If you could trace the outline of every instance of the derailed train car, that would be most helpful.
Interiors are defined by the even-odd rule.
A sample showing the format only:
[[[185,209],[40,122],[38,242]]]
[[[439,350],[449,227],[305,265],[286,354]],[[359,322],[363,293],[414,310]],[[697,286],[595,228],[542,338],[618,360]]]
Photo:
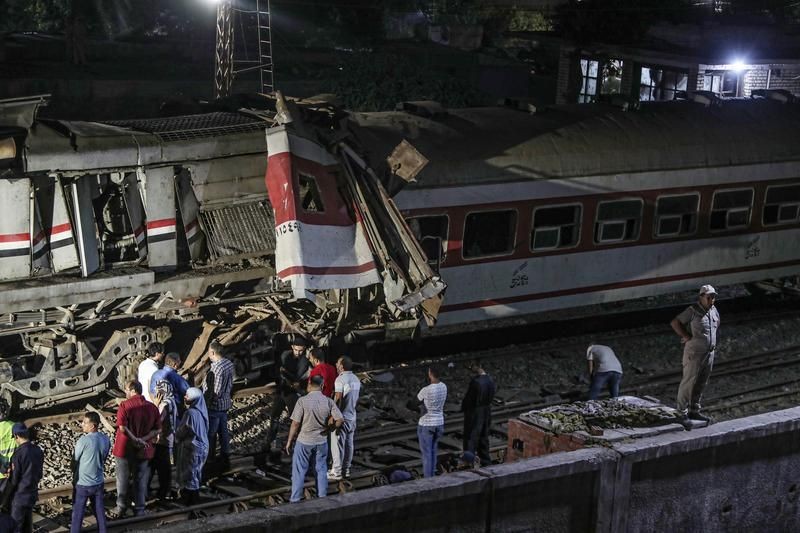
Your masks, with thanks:
[[[319,337],[350,331],[404,331],[437,323],[437,331],[515,320],[555,310],[674,292],[706,283],[727,284],[773,279],[795,282],[800,264],[800,106],[784,93],[770,91],[757,98],[721,100],[705,94],[693,101],[653,103],[632,111],[606,104],[557,107],[533,114],[509,108],[445,110],[432,103],[406,103],[397,112],[347,113],[325,103],[265,97],[258,105],[168,119],[90,123],[35,120],[36,99],[3,103],[0,166],[0,334],[21,336],[21,348],[14,353],[0,347],[0,390],[29,408],[94,394],[127,378],[162,324],[206,320],[203,332],[188,356],[187,366],[196,367],[210,336],[222,334],[236,350],[240,372],[254,371],[267,362],[268,339],[274,331],[298,327]]]
[[[0,393],[14,404],[28,409],[73,400],[124,384],[134,373],[149,343],[169,335],[163,325],[208,320],[183,367],[200,371],[205,349],[212,335],[221,335],[232,345],[240,376],[271,363],[270,340],[274,331],[298,329],[321,339],[343,329],[373,328],[397,321],[408,328],[426,314],[432,322],[444,286],[432,271],[391,201],[380,200],[381,186],[367,167],[344,168],[338,152],[346,149],[343,138],[335,148],[322,146],[312,131],[291,124],[290,112],[334,126],[340,115],[325,105],[282,103],[282,125],[276,120],[275,99],[264,99],[264,109],[221,111],[172,118],[98,123],[38,120],[36,114],[46,97],[6,100],[0,103],[0,267]],[[273,152],[265,186],[268,129]],[[295,238],[300,234],[312,236],[314,242]]]

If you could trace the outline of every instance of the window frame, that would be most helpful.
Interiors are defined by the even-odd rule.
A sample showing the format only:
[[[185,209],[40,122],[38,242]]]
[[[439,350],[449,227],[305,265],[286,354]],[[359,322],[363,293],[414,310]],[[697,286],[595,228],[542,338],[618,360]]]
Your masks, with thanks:
[[[519,209],[515,207],[498,209],[480,209],[466,212],[464,216],[461,238],[461,259],[465,261],[479,261],[487,258],[508,256],[512,255],[516,252],[519,224]],[[488,254],[472,257],[465,257],[466,248],[465,241],[467,225],[467,221],[470,215],[486,213],[497,213],[499,212],[513,212],[515,217],[513,231],[511,232],[512,240],[510,250],[506,252],[493,254]]]
[[[715,234],[745,230],[752,225],[752,220],[755,203],[755,191],[754,187],[737,187],[735,188],[730,188],[714,190],[712,196],[708,214],[708,231]],[[751,194],[749,207],[746,207],[749,211],[747,222],[743,225],[734,227],[727,227],[728,221],[730,217],[731,211],[740,211],[745,208],[737,207],[727,209],[725,214],[726,228],[720,229],[712,229],[711,224],[714,211],[715,201],[719,193],[730,193],[749,190]]]
[[[602,64],[600,60],[588,57],[579,57],[579,67],[581,75],[578,93],[578,99],[577,103],[591,103],[595,102],[600,94],[600,86],[602,78]],[[595,92],[591,94],[588,93],[588,87],[590,78],[595,80]],[[590,64],[593,62],[597,64],[597,73],[594,77],[590,75]],[[581,62],[586,61],[586,73],[584,73]]]
[[[566,250],[575,248],[580,245],[582,234],[582,224],[583,220],[584,206],[582,202],[571,202],[566,203],[539,205],[534,207],[531,213],[531,219],[529,236],[529,250],[533,253],[544,253],[557,250]],[[553,247],[545,248],[535,248],[534,245],[536,228],[535,223],[536,212],[542,209],[557,208],[563,207],[578,207],[578,213],[575,224],[577,231],[576,239],[574,244],[567,246],[561,246],[557,245]],[[560,242],[561,228],[564,226],[546,226],[543,228],[558,228],[558,239]]]
[[[688,89],[689,74],[688,70],[675,69],[659,65],[645,64],[641,64],[639,68],[639,101],[653,102],[666,101],[673,101],[677,99],[679,93],[686,93]],[[666,80],[665,78],[667,74],[675,74],[675,89],[668,89],[664,87]],[[662,79],[660,84],[653,84],[652,71],[661,71]],[[649,85],[642,82],[642,70],[647,69],[651,72]],[[673,97],[669,99],[663,98],[656,99],[652,97],[657,90],[662,95],[667,92],[671,92]],[[678,83],[681,75],[686,76],[686,83],[687,85],[685,89],[678,89]],[[645,100],[642,99],[642,88],[647,88],[649,98]]]
[[[698,191],[683,193],[675,193],[663,194],[656,197],[653,212],[653,230],[652,234],[654,239],[668,239],[672,238],[689,237],[697,234],[699,229],[700,213],[700,209],[702,198],[702,194]],[[659,223],[662,217],[659,217],[658,210],[658,202],[663,198],[670,198],[683,197],[686,196],[695,196],[697,199],[697,206],[694,214],[696,218],[694,231],[686,233],[680,233],[680,227],[678,233],[674,234],[659,234]],[[677,217],[682,218],[683,215],[667,215],[670,217]]]
[[[299,171],[297,172],[298,180],[298,186],[297,193],[298,207],[305,213],[318,214],[322,214],[326,213],[325,203],[322,190],[319,184],[319,180],[313,175],[306,172]],[[303,205],[303,197],[301,193],[303,179],[312,181],[318,196],[319,202],[321,205],[321,209],[312,210],[306,209]]]
[[[800,188],[800,182],[794,182],[796,183],[770,185],[766,187],[762,209],[761,223],[765,227],[772,227],[796,224],[800,221],[800,201],[794,202],[788,202],[768,203],[769,194],[771,189],[777,189],[791,187],[796,187]],[[784,208],[789,206],[797,206],[798,212],[794,219],[790,221],[780,221],[780,211]],[[776,222],[768,223],[765,220],[766,212],[768,206],[776,206],[778,210]]]
[[[451,216],[447,213],[437,213],[433,214],[423,214],[404,217],[405,224],[410,227],[410,221],[413,219],[424,218],[443,217],[446,221],[446,233],[444,239],[440,238],[440,244],[441,252],[439,260],[439,265],[443,265],[447,260],[449,244],[450,238],[449,240],[451,225]],[[418,242],[421,248],[424,238],[422,236]],[[446,246],[442,245],[446,242]]]
[[[595,245],[610,245],[637,241],[641,238],[642,232],[642,227],[644,220],[644,199],[640,197],[625,197],[606,200],[598,201],[595,207],[595,215],[593,229],[593,241]],[[621,239],[597,240],[602,233],[603,227],[615,223],[623,223],[621,219],[617,219],[606,221],[599,220],[600,207],[604,204],[618,202],[626,202],[629,201],[637,201],[640,207],[639,212],[639,222],[636,235],[629,239],[625,239],[624,232]]]

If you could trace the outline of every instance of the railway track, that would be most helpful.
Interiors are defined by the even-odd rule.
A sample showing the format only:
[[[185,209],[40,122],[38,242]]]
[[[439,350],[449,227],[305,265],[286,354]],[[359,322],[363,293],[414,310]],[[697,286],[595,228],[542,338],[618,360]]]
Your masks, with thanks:
[[[173,501],[151,502],[152,513],[140,518],[128,518],[110,523],[111,531],[146,530],[164,523],[187,519],[190,514],[211,514],[235,512],[248,508],[278,505],[288,499],[290,480],[289,457],[258,471],[252,456],[237,458],[231,471],[211,481],[201,504],[188,509]],[[706,410],[716,413],[749,405],[777,400],[795,394],[790,390],[800,382],[800,344],[725,358],[716,363],[711,384],[729,379],[732,385],[723,392],[706,395]],[[330,483],[329,494],[358,490],[385,482],[385,471],[392,465],[401,465],[412,471],[420,467],[415,423],[387,419],[382,426],[357,432],[353,479],[340,483]],[[585,397],[588,386],[580,383],[554,390],[537,390],[533,401],[505,396],[505,401],[493,410],[495,423],[492,429],[492,450],[498,460],[502,460],[506,445],[506,421],[523,412]],[[671,399],[680,380],[679,359],[673,353],[673,369],[642,375],[626,370],[622,393]],[[572,342],[563,340],[492,349],[479,355],[483,361],[498,360],[513,356],[529,356],[554,350],[583,352],[586,340]],[[59,486],[41,492],[40,500],[59,496],[63,506],[61,516],[51,512],[40,523],[49,531],[62,531],[68,521],[70,486]],[[446,418],[446,433],[439,450],[441,455],[451,457],[460,453],[462,417],[451,412]],[[756,321],[770,322],[787,317],[787,309],[776,312],[762,311],[754,314],[731,317],[725,323],[726,327]],[[669,335],[663,327],[603,335],[603,340],[612,343],[633,338],[647,339],[652,336]],[[375,377],[385,373],[417,376],[430,361],[419,362],[369,371],[366,375]],[[376,380],[366,389],[403,394],[397,380],[386,385]],[[749,383],[745,378],[758,372],[767,373],[774,378],[768,383]],[[249,396],[270,392],[269,386],[237,391],[237,396]],[[445,357],[452,366],[476,357],[474,353]],[[44,418],[50,424],[58,420],[57,415]],[[106,488],[114,490],[113,479],[108,479]],[[313,495],[313,483],[307,483],[307,490]]]

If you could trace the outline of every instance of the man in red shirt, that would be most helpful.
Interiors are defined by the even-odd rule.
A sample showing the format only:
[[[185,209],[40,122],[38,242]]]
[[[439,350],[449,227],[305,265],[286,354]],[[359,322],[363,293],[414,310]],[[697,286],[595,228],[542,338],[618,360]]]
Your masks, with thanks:
[[[134,515],[138,516],[144,513],[147,488],[149,477],[149,461],[154,455],[153,441],[161,429],[161,418],[157,407],[143,398],[141,384],[137,381],[130,381],[125,388],[126,400],[119,405],[117,416],[117,430],[113,450],[116,466],[117,507],[110,513],[114,518],[124,516],[129,504],[128,492],[130,477],[134,482]]]
[[[334,366],[325,362],[324,352],[319,348],[313,348],[307,356],[309,362],[313,367],[309,374],[309,383],[311,383],[311,378],[318,375],[323,377],[322,394],[327,397],[333,398],[334,390],[334,384],[337,377],[337,371]]]

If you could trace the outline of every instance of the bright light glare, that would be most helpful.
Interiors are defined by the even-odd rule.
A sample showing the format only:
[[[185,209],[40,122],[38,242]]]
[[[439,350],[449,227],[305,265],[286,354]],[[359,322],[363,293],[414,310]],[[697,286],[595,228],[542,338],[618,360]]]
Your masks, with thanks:
[[[746,67],[745,63],[742,60],[738,59],[732,62],[730,66],[732,71],[733,70],[739,72],[744,71]]]

